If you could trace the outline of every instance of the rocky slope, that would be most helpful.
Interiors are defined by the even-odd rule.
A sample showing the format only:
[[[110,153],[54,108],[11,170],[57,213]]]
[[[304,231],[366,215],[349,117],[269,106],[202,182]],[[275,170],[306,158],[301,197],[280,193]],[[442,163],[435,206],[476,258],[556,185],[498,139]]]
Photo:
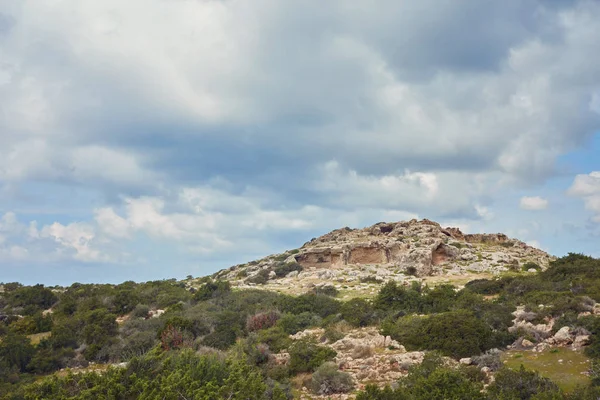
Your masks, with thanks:
[[[516,239],[512,239],[503,234],[465,234],[457,228],[443,228],[438,223],[426,219],[391,223],[379,223],[363,229],[338,229],[306,243],[300,248],[220,271],[215,277],[229,280],[232,284],[242,287],[262,285],[269,289],[298,293],[319,286],[333,286],[340,290],[373,291],[370,285],[389,280],[404,282],[417,279],[426,280],[436,277],[465,277],[476,280],[478,274],[484,277],[511,270],[520,271],[538,267],[545,269],[553,257]]]

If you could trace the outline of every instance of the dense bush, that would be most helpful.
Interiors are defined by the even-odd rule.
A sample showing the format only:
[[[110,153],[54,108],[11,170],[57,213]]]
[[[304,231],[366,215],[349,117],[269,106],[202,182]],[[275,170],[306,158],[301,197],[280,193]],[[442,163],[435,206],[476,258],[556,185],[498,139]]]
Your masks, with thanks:
[[[0,360],[4,361],[9,369],[14,367],[21,372],[25,372],[29,364],[35,353],[35,349],[31,344],[29,339],[23,335],[15,332],[9,331],[7,335],[3,336],[0,342]]]
[[[226,293],[231,292],[231,287],[228,281],[212,281],[212,280],[202,285],[194,295],[194,299],[198,301],[204,301],[222,296]]]
[[[316,295],[324,295],[332,297],[336,297],[338,295],[338,291],[334,286],[330,285],[326,285],[322,286],[318,286],[314,288],[309,292]]]
[[[369,301],[358,298],[357,297],[356,299],[352,299],[344,303],[341,308],[341,312],[343,319],[352,325],[358,327],[363,327],[372,324],[376,321],[376,311]]]
[[[271,311],[258,313],[248,317],[246,323],[246,330],[250,332],[256,331],[269,328],[275,325],[281,316],[278,311],[273,310]]]
[[[304,269],[303,268],[299,263],[295,262],[291,262],[287,263],[278,263],[273,269],[277,277],[282,278],[280,277],[284,277],[287,275],[291,272],[296,271],[300,272]]]
[[[296,297],[286,297],[282,300],[281,307],[281,311],[296,314],[307,312],[315,314],[323,318],[338,313],[341,307],[341,303],[329,296],[317,294],[306,294]]]
[[[393,390],[389,387],[381,389],[373,385],[368,385],[365,390],[358,393],[356,400],[426,400],[467,399],[472,400],[485,399],[485,395],[481,392],[483,385],[481,380],[473,380],[471,375],[463,370],[445,366],[442,358],[433,353],[427,355],[421,365],[410,368],[408,375],[399,381],[397,389]]]
[[[289,367],[291,373],[309,372],[313,371],[326,361],[333,359],[337,353],[332,349],[328,347],[318,345],[307,339],[294,342],[289,348],[288,351],[290,355]]]
[[[409,350],[415,350],[424,349],[441,351],[443,354],[457,358],[476,355],[494,346],[493,333],[489,326],[469,312],[461,310],[423,317],[409,316],[398,319],[390,334],[392,338],[400,342]]]
[[[126,368],[111,368],[103,374],[90,373],[48,378],[25,389],[24,400],[47,398],[66,398],[74,400],[97,398],[141,398],[151,400],[186,398],[224,398],[241,400],[266,399],[267,385],[258,370],[253,369],[243,360],[223,360],[217,356],[209,355],[199,356],[190,351],[183,351],[174,353],[154,354],[132,360]]]
[[[320,395],[328,395],[338,393],[346,393],[353,389],[353,382],[351,376],[347,373],[339,371],[337,365],[332,362],[324,362],[313,374],[311,380],[311,389],[313,393]]]
[[[485,295],[494,295],[500,293],[504,287],[509,281],[505,279],[477,279],[466,283],[465,288],[475,293]]]
[[[30,315],[40,310],[44,310],[49,308],[59,299],[50,289],[46,288],[42,285],[38,284],[33,286],[22,286],[8,292],[7,301],[9,307],[20,307],[23,309],[20,313]]]
[[[248,283],[256,284],[258,285],[262,285],[266,284],[269,279],[270,270],[266,269],[261,269],[263,270],[258,271],[258,273],[252,276],[247,278],[245,281]]]
[[[520,370],[516,371],[506,368],[502,369],[496,373],[494,382],[488,387],[488,398],[492,400],[517,399],[527,400],[539,395],[555,395],[560,396],[560,392],[556,384],[546,378],[541,377],[537,372],[526,370],[522,365]],[[552,397],[543,397],[547,399]]]

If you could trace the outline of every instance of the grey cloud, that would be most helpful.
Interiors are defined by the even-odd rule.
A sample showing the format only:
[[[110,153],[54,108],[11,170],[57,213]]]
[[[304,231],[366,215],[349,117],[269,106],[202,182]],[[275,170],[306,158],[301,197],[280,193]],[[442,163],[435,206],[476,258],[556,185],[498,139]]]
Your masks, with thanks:
[[[375,178],[401,174],[405,171],[455,174],[443,187],[444,195],[458,197],[444,213],[473,214],[474,204],[486,197],[486,189],[468,191],[464,195],[451,192],[452,185],[468,185],[474,174],[488,174],[487,183],[500,175],[532,185],[552,175],[556,156],[575,147],[600,126],[597,114],[585,105],[598,90],[600,58],[596,43],[600,7],[592,2],[532,1],[483,3],[479,1],[350,2],[281,2],[262,0],[252,6],[236,1],[192,3],[131,2],[141,10],[139,16],[123,11],[117,2],[96,5],[64,2],[61,7],[47,8],[27,2],[15,15],[18,21],[10,34],[19,40],[0,44],[9,57],[11,82],[0,87],[0,100],[8,118],[0,117],[4,149],[21,145],[24,137],[52,143],[44,160],[56,160],[58,180],[99,187],[113,198],[122,192],[131,195],[166,193],[175,187],[201,185],[218,178],[229,181],[233,190],[242,191],[247,186],[260,187],[286,201],[326,203],[345,190],[315,191],[319,183],[318,167],[334,159],[347,171]],[[91,168],[69,169],[69,157],[93,145],[121,154],[128,154],[139,170],[124,182],[109,174],[91,174]],[[51,179],[52,167],[24,158],[21,179]],[[400,199],[389,207],[410,206]],[[426,212],[438,212],[434,204]],[[160,16],[161,24],[149,23]]]

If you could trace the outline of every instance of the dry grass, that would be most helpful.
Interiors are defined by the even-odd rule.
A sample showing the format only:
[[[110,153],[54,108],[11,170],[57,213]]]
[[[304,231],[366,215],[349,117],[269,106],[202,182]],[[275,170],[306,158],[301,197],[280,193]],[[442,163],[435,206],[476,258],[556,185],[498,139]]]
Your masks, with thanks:
[[[30,340],[32,345],[38,345],[41,341],[42,340],[50,337],[51,336],[51,332],[41,332],[43,333],[32,334],[27,336]]]

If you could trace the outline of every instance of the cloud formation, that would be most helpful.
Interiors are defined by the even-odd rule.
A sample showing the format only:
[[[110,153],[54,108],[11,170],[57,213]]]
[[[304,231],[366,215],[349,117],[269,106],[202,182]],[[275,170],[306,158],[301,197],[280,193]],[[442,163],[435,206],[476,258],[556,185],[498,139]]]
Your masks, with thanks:
[[[494,205],[505,192],[514,192],[513,206],[525,189],[535,188],[557,174],[556,158],[583,145],[600,128],[600,23],[600,3],[587,0],[498,2],[491,5],[471,0],[349,1],[193,1],[129,0],[43,2],[26,0],[0,3],[0,210],[40,224],[36,238],[3,234],[19,257],[51,249],[79,262],[120,262],[139,258],[139,242],[168,243],[189,254],[227,253],[238,246],[268,251],[281,236],[319,232],[336,227],[418,215],[464,223],[494,221]],[[523,197],[519,203],[522,209],[545,209],[544,198]],[[600,215],[595,195],[572,193],[585,198],[587,208]],[[1,247],[3,256],[10,257],[12,247]],[[51,212],[55,220],[40,217]]]
[[[531,197],[525,196],[520,199],[520,208],[527,210],[541,210],[546,209],[548,205],[548,201],[541,197],[537,196]]]
[[[575,196],[580,197],[584,200],[586,209],[593,213],[592,220],[600,223],[600,171],[594,171],[586,175],[582,174],[576,176],[572,185],[569,189],[569,194]]]

